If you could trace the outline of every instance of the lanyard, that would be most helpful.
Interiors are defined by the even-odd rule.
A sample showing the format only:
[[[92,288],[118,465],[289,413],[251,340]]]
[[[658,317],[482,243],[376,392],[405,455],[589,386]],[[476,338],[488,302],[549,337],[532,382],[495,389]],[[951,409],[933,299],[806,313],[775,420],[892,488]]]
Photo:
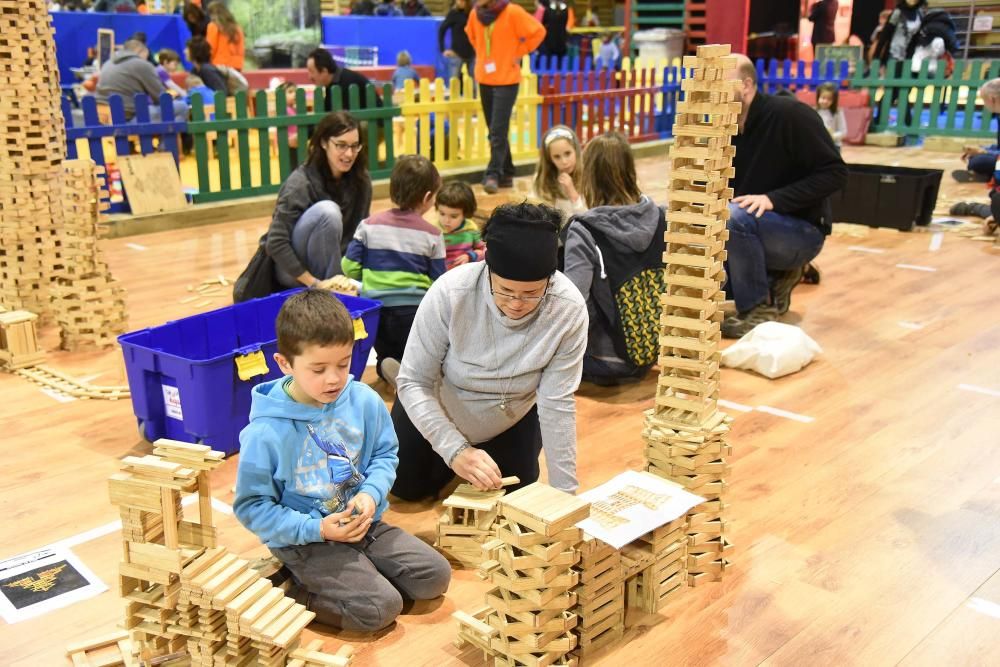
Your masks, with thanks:
[[[485,28],[486,46],[486,55],[488,59],[491,55],[491,43],[492,33],[495,26],[496,20],[491,23]]]

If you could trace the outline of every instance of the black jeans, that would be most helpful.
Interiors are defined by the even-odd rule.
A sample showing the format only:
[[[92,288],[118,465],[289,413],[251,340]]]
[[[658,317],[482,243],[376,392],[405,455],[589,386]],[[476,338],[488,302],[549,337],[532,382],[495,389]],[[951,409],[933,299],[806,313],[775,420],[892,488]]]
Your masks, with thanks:
[[[487,178],[492,177],[498,179],[513,178],[515,173],[509,143],[509,129],[512,112],[518,94],[519,84],[495,86],[480,84],[479,88],[482,107],[488,127],[491,155],[485,174]]]
[[[418,306],[395,306],[391,307],[383,307],[379,314],[379,322],[374,345],[377,357],[377,370],[379,377],[383,377],[381,370],[382,362],[387,358],[391,358],[401,361],[406,344]]]
[[[391,417],[399,440],[397,476],[391,493],[402,500],[415,501],[435,495],[453,479],[454,473],[412,423],[398,398],[391,411]],[[503,476],[518,476],[521,483],[506,488],[509,492],[537,481],[539,474],[538,458],[542,448],[542,443],[537,407],[532,407],[528,413],[512,427],[488,441],[474,446],[487,452],[497,464]]]

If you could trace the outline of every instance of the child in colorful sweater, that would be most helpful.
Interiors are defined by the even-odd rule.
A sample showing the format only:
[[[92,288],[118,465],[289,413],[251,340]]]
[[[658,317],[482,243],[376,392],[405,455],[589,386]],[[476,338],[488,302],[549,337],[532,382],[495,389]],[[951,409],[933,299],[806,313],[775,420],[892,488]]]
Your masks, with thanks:
[[[449,270],[457,266],[470,262],[483,261],[485,253],[485,248],[479,229],[470,218],[475,212],[477,205],[474,193],[467,183],[456,181],[452,181],[444,185],[438,193],[435,202],[446,250],[446,265]]]
[[[382,301],[382,306],[374,346],[377,356],[377,370],[379,377],[394,386],[396,374],[419,303],[434,280],[445,272],[445,247],[441,231],[424,220],[422,216],[433,206],[435,195],[441,186],[441,179],[435,166],[425,157],[417,155],[404,155],[398,159],[390,177],[390,198],[396,207],[373,215],[360,223],[342,261],[344,275],[362,282],[361,296]]]

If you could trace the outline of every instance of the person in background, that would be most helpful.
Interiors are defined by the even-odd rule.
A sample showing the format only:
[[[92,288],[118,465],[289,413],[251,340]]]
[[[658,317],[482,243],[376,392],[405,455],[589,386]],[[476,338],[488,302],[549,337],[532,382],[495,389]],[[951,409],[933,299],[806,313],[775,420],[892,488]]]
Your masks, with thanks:
[[[567,54],[569,37],[569,32],[575,25],[575,18],[573,9],[561,0],[541,0],[544,7],[541,23],[545,30],[545,37],[538,50],[539,54],[543,56],[561,58]]]
[[[318,48],[308,54],[306,63],[309,79],[315,85],[327,88],[325,110],[332,110],[332,102],[334,94],[339,94],[342,104],[341,109],[349,110],[349,86],[357,86],[361,109],[367,108],[367,101],[366,88],[371,82],[362,74],[338,65],[331,54],[326,49]],[[376,94],[376,105],[381,106],[381,98]]]
[[[266,240],[266,251],[275,262],[277,282],[285,287],[310,286],[341,273],[341,258],[361,221],[369,216],[372,188],[357,120],[347,112],[339,111],[327,115],[316,125],[310,138],[307,162],[294,170],[281,186]]]
[[[621,53],[617,43],[617,38],[612,32],[607,32],[602,35],[602,42],[600,46],[596,63],[597,69],[607,69],[616,70],[620,59]]]
[[[135,0],[136,9],[137,13],[145,15],[149,15],[149,10],[145,0]]]
[[[104,13],[136,13],[136,6],[133,0],[96,0],[90,9],[91,12]]]
[[[828,82],[816,87],[816,110],[839,151],[842,145],[842,141],[847,129],[846,119],[843,110],[838,108],[839,96],[839,90],[835,84]]]
[[[350,16],[374,16],[375,4],[372,0],[357,0],[351,5],[350,12]]]
[[[221,0],[215,0],[208,5],[207,14],[211,20],[206,31],[206,40],[211,47],[212,65],[224,65],[242,71],[244,67],[245,54],[244,33],[227,7]]]
[[[159,105],[160,95],[167,92],[154,67],[148,60],[149,51],[145,44],[137,40],[127,40],[122,48],[101,68],[95,94],[96,100],[100,103],[108,103],[110,96],[116,94],[121,96],[126,116],[129,120],[135,116],[135,94],[144,93],[150,96],[150,120],[160,120],[161,116]],[[186,119],[188,114],[188,106],[183,100],[173,100],[175,118]]]
[[[892,13],[892,10],[887,9],[880,12],[878,18],[878,25],[874,28],[869,40],[866,52],[866,62],[870,63],[874,57],[878,44],[879,36],[886,25],[889,17]]]
[[[206,35],[210,20],[199,4],[192,2],[187,2],[184,6],[182,17],[193,37],[205,37]]]
[[[404,16],[411,17],[428,17],[432,15],[430,12],[421,0],[404,0],[402,7],[402,12]]]
[[[808,20],[813,23],[811,42],[814,48],[819,45],[835,43],[835,21],[839,5],[838,0],[819,0],[811,6]]]
[[[184,97],[188,93],[172,79],[171,75],[181,69],[181,60],[179,54],[171,49],[165,48],[158,52],[157,57],[159,64],[156,68],[157,73],[161,81],[169,92],[176,97]]]
[[[963,158],[968,157],[971,166],[977,163],[979,169],[985,170],[987,164],[992,164],[990,184],[990,204],[971,202],[960,202],[955,204],[949,212],[953,215],[973,215],[987,219],[987,227],[983,232],[988,235],[996,233],[997,223],[1000,219],[1000,128],[998,128],[997,144],[987,148],[976,146],[966,146],[963,153]],[[983,114],[1000,114],[1000,78],[995,78],[982,85],[979,90],[979,94],[983,101]],[[954,177],[972,180],[973,173],[978,177],[974,180],[981,180],[974,171],[964,175],[956,172]]]
[[[395,0],[381,0],[383,1],[374,8],[374,16],[383,17],[395,17],[402,16],[403,14],[402,10],[396,5]]]
[[[564,226],[571,216],[587,210],[587,204],[579,191],[581,175],[579,167],[580,149],[579,139],[570,127],[563,125],[555,125],[544,134],[533,186],[534,196],[561,212]]]
[[[452,181],[443,185],[436,197],[435,204],[438,215],[438,225],[443,233],[446,255],[446,265],[448,270],[470,262],[483,261],[486,247],[481,239],[481,233],[472,218],[478,206],[474,193],[469,185],[460,181]]]
[[[545,37],[545,29],[521,7],[506,0],[478,0],[466,26],[465,30],[476,53],[475,77],[480,87],[480,98],[488,130],[490,145],[490,159],[485,171],[483,186],[486,193],[493,194],[501,187],[513,187],[514,168],[509,143],[509,130],[511,114],[517,98],[521,74],[521,59],[540,45]]]
[[[438,42],[439,50],[447,61],[449,79],[461,76],[463,64],[469,77],[474,76],[475,62],[475,52],[465,32],[465,27],[469,19],[468,0],[455,0],[438,31]],[[445,40],[446,35],[450,36],[450,45],[446,47]]]
[[[398,53],[396,58],[397,68],[392,75],[392,84],[395,91],[402,90],[406,80],[412,80],[419,85],[420,77],[416,70],[412,66],[412,59],[410,54],[407,50],[403,50]]]
[[[194,37],[188,41],[186,48],[188,60],[193,64],[191,72],[200,78],[205,86],[214,91],[228,92],[226,78],[218,68],[211,63],[211,47],[205,39],[200,37]],[[205,102],[210,103],[211,99]]]
[[[952,172],[953,177],[960,182],[986,182],[993,178],[997,162],[1000,157],[1000,123],[998,123],[996,143],[990,146],[965,145],[963,149],[961,158],[967,162],[967,169]],[[985,120],[987,114],[992,115],[1000,114],[1000,79],[994,79],[987,82],[980,87],[979,94],[983,102],[984,125],[988,125]]]

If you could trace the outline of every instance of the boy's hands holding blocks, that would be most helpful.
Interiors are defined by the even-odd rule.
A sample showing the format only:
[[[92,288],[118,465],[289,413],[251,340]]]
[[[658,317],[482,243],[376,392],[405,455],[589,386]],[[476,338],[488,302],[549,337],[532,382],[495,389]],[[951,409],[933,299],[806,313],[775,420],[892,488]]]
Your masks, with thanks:
[[[341,512],[330,514],[321,521],[321,535],[324,540],[351,543],[359,542],[366,535],[371,523],[376,507],[374,499],[366,493],[358,493],[349,502],[347,507]]]

